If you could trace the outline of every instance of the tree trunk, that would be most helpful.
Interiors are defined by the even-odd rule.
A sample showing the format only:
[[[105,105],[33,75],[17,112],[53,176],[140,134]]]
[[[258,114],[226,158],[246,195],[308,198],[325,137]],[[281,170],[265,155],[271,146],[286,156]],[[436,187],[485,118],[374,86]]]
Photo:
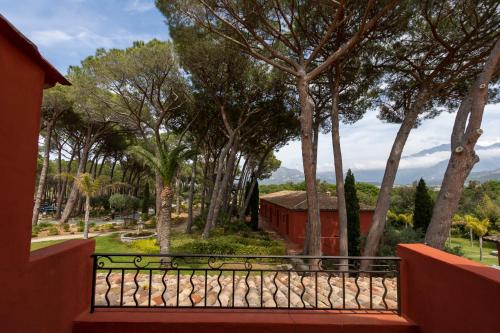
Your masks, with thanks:
[[[36,225],[38,222],[39,212],[41,204],[43,193],[44,193],[48,170],[50,157],[50,152],[52,133],[52,129],[53,125],[52,122],[48,122],[46,129],[47,134],[45,142],[45,148],[43,160],[42,169],[40,175],[39,182],[36,195],[33,209],[32,220],[32,225]]]
[[[85,212],[84,229],[84,233],[83,235],[84,239],[88,239],[89,227],[90,206],[90,198],[87,194],[85,197]]]
[[[155,211],[158,219],[161,209],[161,192],[163,188],[163,183],[160,175],[158,171],[155,171]]]
[[[201,213],[203,213],[205,209],[205,205],[207,193],[206,192],[207,178],[209,177],[208,172],[209,174],[209,154],[206,154],[204,160],[203,176],[201,192],[200,205],[200,209]]]
[[[378,250],[379,243],[384,232],[386,218],[390,203],[390,196],[394,183],[402,154],[405,144],[412,129],[415,125],[419,114],[423,108],[428,96],[428,92],[424,89],[419,92],[414,104],[406,114],[394,141],[386,166],[373,217],[371,226],[364,245],[363,256],[375,256]],[[361,269],[367,270],[372,263],[364,260],[361,264]]]
[[[60,224],[67,223],[72,212],[75,206],[78,196],[79,191],[76,182],[73,182],[72,188],[67,201],[63,212],[60,220]],[[87,135],[86,141],[81,153],[80,159],[77,171],[76,178],[80,177],[80,174],[84,172],[86,166],[88,155],[92,145],[92,141],[90,137],[90,131]]]
[[[434,208],[432,218],[425,237],[425,241],[428,245],[440,249],[444,247],[448,232],[451,227],[452,217],[458,206],[463,190],[463,186],[473,167],[479,160],[474,149],[478,139],[482,133],[481,126],[484,108],[488,98],[488,86],[492,78],[498,71],[498,66],[500,62],[500,38],[492,50],[482,72],[477,79],[462,102],[456,116],[451,137],[451,155]]]
[[[214,210],[212,218],[212,227],[218,220],[219,216],[223,203],[226,198],[227,190],[228,190],[228,186],[232,186],[232,182],[233,170],[235,164],[238,147],[238,138],[236,138],[233,146],[229,153],[227,160],[225,169],[224,176],[221,182],[217,197],[216,198]]]
[[[222,150],[218,157],[215,183],[214,183],[210,200],[209,208],[204,229],[202,236],[204,239],[208,238],[209,232],[213,225],[213,221],[214,211],[216,204],[217,198],[219,194],[220,185],[223,171],[225,158],[228,152],[232,145],[234,137],[231,137]]]
[[[301,114],[300,118],[301,128],[301,138],[303,165],[305,179],[308,213],[309,232],[310,236],[305,253],[309,255],[317,256],[321,255],[321,229],[320,216],[317,192],[316,179],[316,164],[314,164],[312,122],[313,124],[313,101],[309,94],[308,83],[305,74],[297,80],[297,86],[301,107]]]
[[[264,164],[267,157],[272,150],[273,149],[268,149],[264,154],[259,163],[254,173],[255,177],[251,178],[252,182],[249,190],[246,196],[244,194],[243,197],[244,202],[243,202],[241,207],[240,208],[239,215],[243,217],[245,216],[245,213],[249,205],[252,193],[256,184],[257,180],[260,176],[261,175]]]
[[[339,256],[348,256],[348,230],[347,213],[345,197],[344,181],[341,149],[339,127],[339,110],[338,106],[339,98],[339,85],[340,75],[338,66],[335,66],[335,78],[333,84],[331,85],[332,101],[331,117],[332,129],[332,141],[335,173],[339,223]],[[348,268],[346,265],[344,268]]]
[[[110,176],[110,181],[113,182],[114,173],[117,161],[117,159],[114,159],[114,160],[111,167]]]
[[[179,215],[180,215],[181,211],[181,197],[182,187],[182,183],[179,176],[180,172],[180,169],[178,173],[177,172],[176,189],[176,214]]]
[[[479,236],[479,241],[480,257],[480,261],[482,261],[483,257],[483,240],[482,236]]]
[[[186,231],[187,233],[191,233],[191,229],[193,224],[193,204],[195,185],[196,179],[197,157],[196,155],[193,160],[192,168],[191,171],[191,175],[189,191],[188,200],[188,216],[187,220]]]
[[[165,186],[160,193],[161,200],[160,213],[160,217],[158,221],[158,236],[161,254],[168,254],[170,250],[171,221],[172,221],[171,217],[173,197],[174,195],[172,188],[169,186]]]

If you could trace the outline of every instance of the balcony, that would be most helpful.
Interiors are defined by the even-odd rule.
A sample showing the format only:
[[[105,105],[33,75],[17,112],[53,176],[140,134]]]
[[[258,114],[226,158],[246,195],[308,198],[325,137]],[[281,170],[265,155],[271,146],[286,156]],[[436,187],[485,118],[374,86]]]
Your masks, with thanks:
[[[179,255],[93,254],[93,288],[91,311],[103,308],[204,308],[314,310],[344,310],[383,313],[400,313],[399,277],[399,258],[391,257],[365,258],[361,257],[261,256]],[[358,268],[363,260],[370,260],[372,264],[370,270],[362,271]]]

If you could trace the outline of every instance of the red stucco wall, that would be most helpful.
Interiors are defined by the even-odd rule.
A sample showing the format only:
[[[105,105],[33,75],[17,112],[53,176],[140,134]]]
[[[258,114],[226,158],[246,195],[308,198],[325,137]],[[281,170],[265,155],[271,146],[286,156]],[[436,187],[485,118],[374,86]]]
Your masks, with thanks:
[[[10,253],[0,260],[0,268],[16,265],[27,265],[29,260],[29,252],[31,232],[31,219],[38,147],[39,115],[44,79],[44,73],[35,63],[16,48],[0,34],[0,167],[0,201],[2,210],[0,222],[4,230],[8,227],[9,233],[0,232],[0,253]]]
[[[269,224],[283,236],[288,238],[291,241],[302,246],[304,242],[305,229],[307,218],[307,211],[291,210],[278,205],[273,204],[261,198],[260,205],[260,211],[261,217],[265,219]],[[321,221],[321,231],[322,251],[324,255],[338,255],[339,247],[338,241],[339,237],[338,216],[338,212],[334,211],[321,211],[320,215]],[[373,211],[362,211],[360,214],[360,228],[362,234],[367,234],[371,224]]]
[[[398,246],[398,255],[402,258],[401,271],[402,313],[420,326],[421,333],[440,333],[444,332],[463,333],[479,332],[484,333],[499,332],[500,309],[498,305],[500,298],[500,271],[458,256],[452,255],[421,244],[406,244]]]
[[[36,177],[36,161],[38,149],[38,135],[42,89],[46,80],[44,72],[37,63],[9,40],[4,37],[0,31],[0,201],[1,212],[0,227],[0,282],[1,298],[0,305],[1,331],[12,333],[70,333],[74,318],[83,311],[88,311],[90,301],[91,267],[90,255],[94,249],[94,241],[71,241],[34,252],[30,255],[31,218]]]

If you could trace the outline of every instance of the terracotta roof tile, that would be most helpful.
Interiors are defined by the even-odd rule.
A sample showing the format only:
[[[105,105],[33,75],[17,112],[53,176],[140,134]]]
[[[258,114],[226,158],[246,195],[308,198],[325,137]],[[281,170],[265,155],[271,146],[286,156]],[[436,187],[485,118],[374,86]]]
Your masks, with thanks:
[[[261,196],[260,198],[271,203],[284,207],[291,210],[307,210],[306,191],[280,191],[278,192],[271,193]],[[324,193],[318,193],[319,204],[320,206],[320,210],[338,210],[337,201],[337,197]],[[365,211],[369,210],[373,210],[373,207],[368,206],[360,203],[360,210]]]

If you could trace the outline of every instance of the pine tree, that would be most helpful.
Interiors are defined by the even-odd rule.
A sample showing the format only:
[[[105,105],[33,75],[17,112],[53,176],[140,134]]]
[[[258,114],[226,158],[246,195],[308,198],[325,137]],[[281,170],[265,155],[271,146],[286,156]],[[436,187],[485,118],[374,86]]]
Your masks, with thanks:
[[[415,204],[413,218],[413,228],[416,230],[420,229],[421,231],[425,233],[429,224],[431,220],[433,211],[434,203],[430,195],[427,187],[425,181],[421,178],[416,188],[415,199]]]
[[[360,256],[360,223],[359,219],[360,211],[359,200],[357,196],[355,181],[354,175],[350,169],[349,169],[346,175],[345,182],[345,193],[347,214],[348,226],[348,252],[349,256]]]

